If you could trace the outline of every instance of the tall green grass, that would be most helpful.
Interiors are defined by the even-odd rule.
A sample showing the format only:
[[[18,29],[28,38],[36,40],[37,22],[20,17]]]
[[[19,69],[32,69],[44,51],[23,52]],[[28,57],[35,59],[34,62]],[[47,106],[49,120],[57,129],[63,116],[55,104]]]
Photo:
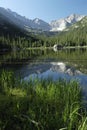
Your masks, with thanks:
[[[81,90],[79,84],[75,81],[66,82],[65,80],[52,81],[52,79],[42,80],[44,79],[39,79],[31,80],[28,82],[17,80],[12,72],[7,72],[3,71],[0,77],[0,125],[0,129],[3,130],[86,130],[87,128],[87,122],[86,111],[85,114],[81,104],[82,100]]]

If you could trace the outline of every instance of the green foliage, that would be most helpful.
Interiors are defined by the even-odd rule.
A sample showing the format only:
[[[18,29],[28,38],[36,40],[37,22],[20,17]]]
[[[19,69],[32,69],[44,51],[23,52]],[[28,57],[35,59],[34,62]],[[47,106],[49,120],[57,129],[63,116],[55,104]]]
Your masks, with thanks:
[[[4,93],[10,89],[10,88],[14,87],[16,80],[15,80],[13,72],[9,72],[8,70],[8,72],[3,70],[0,77],[0,88],[1,92],[5,92]]]
[[[30,63],[34,64],[37,64],[39,60],[41,62],[45,61],[47,62],[51,61],[58,62],[62,61],[63,62],[67,65],[74,67],[78,70],[79,70],[83,73],[87,73],[87,62],[85,62],[87,58],[87,49],[85,48],[81,48],[83,49],[65,49],[59,50],[56,52],[53,51],[53,49],[31,49],[27,50],[15,51],[8,53],[3,53],[3,55],[0,55],[0,62],[1,68],[5,68],[4,67],[8,69],[10,67],[16,68],[16,71],[20,67],[26,63],[32,62]]]
[[[87,130],[87,117],[83,117],[82,119],[82,123],[79,125],[78,130]]]
[[[86,124],[87,118],[82,116],[81,109],[81,90],[77,82],[73,81],[67,82],[65,80],[53,81],[50,79],[45,80],[41,79],[42,80],[37,79],[33,81],[34,80],[30,80],[29,82],[20,81],[20,82],[12,78],[14,77],[14,76],[12,72],[7,72],[3,71],[0,77],[0,83],[3,87],[3,91],[5,91],[5,95],[1,90],[0,93],[0,126],[1,130],[50,130],[62,129],[73,130],[73,129],[80,130],[86,130],[85,128],[87,127]],[[7,89],[8,91],[5,90]]]

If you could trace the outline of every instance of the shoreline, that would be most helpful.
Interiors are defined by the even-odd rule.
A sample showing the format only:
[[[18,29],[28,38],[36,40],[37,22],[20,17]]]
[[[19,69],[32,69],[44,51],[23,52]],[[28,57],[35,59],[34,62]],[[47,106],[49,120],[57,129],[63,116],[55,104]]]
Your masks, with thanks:
[[[76,49],[87,48],[87,46],[68,46],[61,48],[57,48],[58,50],[67,49]],[[24,48],[27,50],[31,50],[36,49],[34,50],[40,49],[44,50],[45,49],[53,49],[53,47],[33,47],[31,48]]]
[[[61,48],[57,48],[57,50],[70,49],[83,49],[87,48],[87,46],[66,46],[65,48],[65,46]],[[32,47],[30,48],[21,48],[23,49],[20,48],[19,50],[38,50],[38,49],[42,50],[51,49],[55,49],[52,47]],[[1,50],[0,48],[0,52],[6,52],[13,51],[13,49],[9,50],[7,49],[3,49]],[[16,51],[19,49],[15,50]]]

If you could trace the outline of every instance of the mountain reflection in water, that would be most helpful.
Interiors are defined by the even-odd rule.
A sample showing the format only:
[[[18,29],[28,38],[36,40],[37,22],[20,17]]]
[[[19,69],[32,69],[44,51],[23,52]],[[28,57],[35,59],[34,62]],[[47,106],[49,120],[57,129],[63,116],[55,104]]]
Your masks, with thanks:
[[[50,78],[54,80],[55,81],[59,79],[64,79],[68,81],[70,80],[74,80],[78,81],[81,87],[82,87],[83,93],[83,99],[86,100],[87,98],[87,75],[86,75],[75,68],[69,65],[64,63],[65,62],[51,62],[49,63],[45,63],[33,65],[33,68],[32,66],[28,68],[28,67],[27,65],[25,69],[24,67],[24,74],[23,72],[23,68],[21,72],[23,76],[23,80],[28,81],[30,79],[34,80],[35,78],[44,79]]]
[[[62,62],[56,62],[58,63],[54,62],[50,64],[52,64],[52,67],[50,69],[55,72],[60,72],[65,73],[71,76],[77,75],[81,75],[82,73],[78,70],[77,70],[73,67],[69,66]]]
[[[68,79],[75,78],[76,76],[78,80],[79,78],[77,77],[84,76],[85,76],[83,73],[73,67],[62,62],[51,62],[47,63],[42,63],[34,65],[30,67],[26,66],[27,67],[22,68],[22,70],[20,71],[24,79],[25,80],[29,80],[29,78],[33,78],[32,79],[37,77],[40,78],[46,78],[50,77],[54,79],[52,80],[57,80],[59,78],[63,78],[67,80]]]

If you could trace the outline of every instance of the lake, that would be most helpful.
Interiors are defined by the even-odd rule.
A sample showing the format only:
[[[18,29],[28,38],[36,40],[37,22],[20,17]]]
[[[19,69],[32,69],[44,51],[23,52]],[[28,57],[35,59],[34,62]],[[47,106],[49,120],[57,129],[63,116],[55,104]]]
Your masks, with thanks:
[[[56,50],[56,51],[51,49],[45,50],[47,49],[41,50],[34,49],[36,50],[31,49],[33,50],[24,50],[11,52],[7,53],[9,52],[3,53],[5,52],[0,52],[0,70],[6,69],[7,70],[11,70],[15,72],[16,76],[18,76],[20,75],[22,79],[26,81],[26,80],[38,78],[51,78],[54,80],[58,80],[59,78],[68,80],[72,79],[76,80],[81,84],[83,91],[86,97],[87,91],[87,49],[70,49]]]

